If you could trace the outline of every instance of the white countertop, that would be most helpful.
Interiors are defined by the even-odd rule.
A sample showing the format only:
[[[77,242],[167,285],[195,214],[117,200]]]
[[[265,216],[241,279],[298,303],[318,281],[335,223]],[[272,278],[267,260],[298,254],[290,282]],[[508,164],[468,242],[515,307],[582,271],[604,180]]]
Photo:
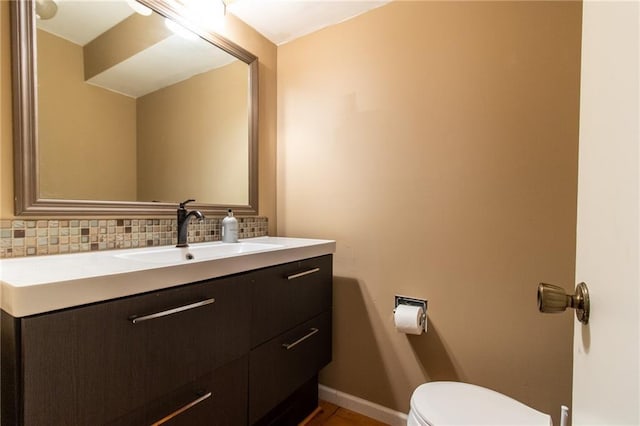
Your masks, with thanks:
[[[152,247],[133,249],[97,251],[83,253],[27,257],[0,260],[0,308],[15,317],[22,317],[156,290],[318,256],[335,253],[335,241],[327,240],[276,237],[259,237],[241,240],[241,242],[265,244],[265,249],[244,253],[228,254],[208,259],[195,258],[191,260],[182,259],[170,261],[152,262],[136,259],[135,253],[165,252],[171,247]],[[189,244],[195,250],[204,246],[213,246],[221,242]]]

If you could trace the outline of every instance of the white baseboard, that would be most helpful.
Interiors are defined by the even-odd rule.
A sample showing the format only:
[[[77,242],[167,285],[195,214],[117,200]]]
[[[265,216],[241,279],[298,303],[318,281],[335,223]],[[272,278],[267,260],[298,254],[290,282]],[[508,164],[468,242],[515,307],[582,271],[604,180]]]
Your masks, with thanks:
[[[328,387],[320,384],[319,387],[319,399],[326,401],[361,414],[392,426],[407,426],[407,415],[403,413],[392,410],[388,408],[363,399]]]

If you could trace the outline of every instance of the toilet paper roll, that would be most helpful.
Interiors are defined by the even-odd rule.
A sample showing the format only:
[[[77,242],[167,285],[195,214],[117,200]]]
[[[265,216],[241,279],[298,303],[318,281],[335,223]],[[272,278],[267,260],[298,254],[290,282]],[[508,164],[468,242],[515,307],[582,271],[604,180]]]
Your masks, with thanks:
[[[410,334],[420,335],[423,330],[422,322],[423,310],[421,306],[405,305],[401,304],[396,307],[394,315],[395,328],[400,332]]]

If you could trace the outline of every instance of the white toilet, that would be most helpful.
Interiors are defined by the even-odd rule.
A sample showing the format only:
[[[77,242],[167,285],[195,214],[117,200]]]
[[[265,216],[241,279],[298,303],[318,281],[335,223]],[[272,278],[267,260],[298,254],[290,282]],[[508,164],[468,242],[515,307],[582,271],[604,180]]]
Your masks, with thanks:
[[[501,425],[518,426],[522,425],[541,426],[548,426],[552,425],[551,417],[500,393],[475,385],[457,382],[431,382],[418,386],[411,397],[411,406],[407,426],[454,426]]]

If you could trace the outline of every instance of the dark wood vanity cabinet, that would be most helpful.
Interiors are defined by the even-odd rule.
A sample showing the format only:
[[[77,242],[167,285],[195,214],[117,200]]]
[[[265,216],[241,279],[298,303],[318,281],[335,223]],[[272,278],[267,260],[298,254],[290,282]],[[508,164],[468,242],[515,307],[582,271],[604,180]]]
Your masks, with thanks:
[[[318,371],[331,360],[331,319],[332,255],[315,258],[100,303],[22,318],[14,318],[2,311],[2,425],[149,425],[164,420],[166,425],[241,425],[258,423],[263,417],[275,418],[284,401],[316,376]],[[317,268],[316,272],[290,277]]]
[[[331,361],[332,256],[323,256],[256,271],[245,276],[250,282],[253,301],[251,319],[251,347],[249,367],[249,418],[251,425],[263,418],[275,419],[270,424],[286,424],[286,421],[277,421],[279,413],[269,412],[316,375],[319,370]],[[290,408],[285,405],[277,410],[284,413]]]

